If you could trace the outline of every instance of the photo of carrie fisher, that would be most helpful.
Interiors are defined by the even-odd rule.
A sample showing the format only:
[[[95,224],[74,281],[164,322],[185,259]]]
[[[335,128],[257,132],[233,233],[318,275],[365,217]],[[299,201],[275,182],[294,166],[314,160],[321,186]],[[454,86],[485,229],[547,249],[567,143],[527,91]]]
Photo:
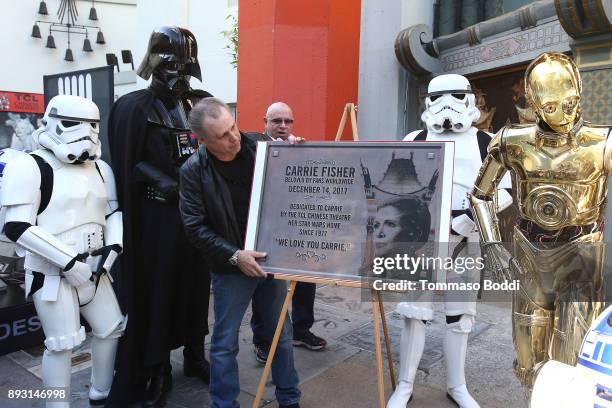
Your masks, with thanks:
[[[362,172],[364,180],[369,215],[366,230],[366,246],[362,271],[368,273],[366,265],[371,265],[374,258],[394,258],[398,255],[412,257],[419,256],[418,252],[424,248],[430,240],[432,228],[432,215],[429,207],[436,190],[438,179],[438,170],[434,172],[427,183],[421,183],[415,165],[414,151],[407,157],[397,157],[394,151],[384,174],[379,183],[372,184],[369,169],[362,164]],[[404,271],[393,269],[377,274],[377,278],[390,279],[410,279]]]

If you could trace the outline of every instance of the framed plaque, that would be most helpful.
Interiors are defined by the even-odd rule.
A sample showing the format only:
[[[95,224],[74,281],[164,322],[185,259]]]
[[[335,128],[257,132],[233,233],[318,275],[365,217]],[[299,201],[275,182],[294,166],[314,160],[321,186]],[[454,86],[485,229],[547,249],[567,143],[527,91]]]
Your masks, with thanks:
[[[296,145],[280,142],[259,142],[257,153],[245,248],[268,253],[267,259],[259,263],[266,272],[314,278],[335,279],[345,281],[360,281],[371,274],[374,258],[393,258],[399,256],[439,256],[440,243],[448,243],[450,223],[454,144],[445,142],[313,142]],[[395,276],[387,275],[388,279],[412,279],[401,274]],[[433,271],[419,271],[421,275]]]

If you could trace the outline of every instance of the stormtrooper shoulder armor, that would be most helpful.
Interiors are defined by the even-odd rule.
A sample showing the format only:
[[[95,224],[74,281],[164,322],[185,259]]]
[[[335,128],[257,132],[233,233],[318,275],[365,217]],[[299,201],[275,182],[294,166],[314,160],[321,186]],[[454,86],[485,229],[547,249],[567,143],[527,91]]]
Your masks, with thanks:
[[[421,132],[421,130],[418,130],[411,132],[404,137],[403,141],[414,141],[414,140]]]
[[[39,199],[40,193],[41,175],[39,167],[34,158],[28,154],[24,154],[13,158],[6,166],[3,173],[2,184],[0,191],[0,206],[8,206],[34,203]]]
[[[114,174],[111,168],[104,160],[98,160],[95,162],[106,187],[108,201],[116,201],[117,199],[116,186],[115,181]]]

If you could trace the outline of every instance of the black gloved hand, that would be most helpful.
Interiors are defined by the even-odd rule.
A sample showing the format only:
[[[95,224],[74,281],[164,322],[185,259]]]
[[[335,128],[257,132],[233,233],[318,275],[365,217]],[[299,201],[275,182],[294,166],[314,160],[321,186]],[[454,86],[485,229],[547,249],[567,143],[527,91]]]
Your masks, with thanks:
[[[108,273],[118,256],[122,251],[121,245],[117,244],[112,245],[104,246],[90,253],[92,257],[97,256],[101,256],[97,269],[93,273],[97,276],[104,272]]]

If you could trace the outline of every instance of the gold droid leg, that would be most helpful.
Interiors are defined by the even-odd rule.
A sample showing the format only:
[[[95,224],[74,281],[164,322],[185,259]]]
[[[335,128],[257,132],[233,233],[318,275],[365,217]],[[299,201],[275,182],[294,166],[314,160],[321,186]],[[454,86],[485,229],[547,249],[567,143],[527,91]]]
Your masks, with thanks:
[[[554,328],[549,357],[573,366],[577,363],[577,354],[580,348],[582,341],[593,321],[605,309],[605,294],[603,277],[605,256],[605,244],[601,242],[602,234],[600,233],[590,234],[576,244],[578,254],[574,260],[558,278],[555,306]]]
[[[513,340],[516,351],[516,357],[514,363],[514,370],[517,377],[526,388],[530,389],[533,383],[534,378],[534,374],[539,363],[548,360],[548,352],[553,324],[553,311],[538,306],[519,294],[515,294],[513,301],[513,313],[512,317],[513,331]]]
[[[574,366],[581,342],[593,319],[603,310],[602,274],[604,257],[603,244],[599,242],[601,233],[588,234],[568,243],[549,247],[533,246],[519,230],[515,228],[514,235],[514,250],[520,270],[516,272],[520,280],[521,288],[513,294],[513,338],[517,355],[514,367],[517,376],[527,389],[531,389],[537,372],[542,362],[552,359]]]

